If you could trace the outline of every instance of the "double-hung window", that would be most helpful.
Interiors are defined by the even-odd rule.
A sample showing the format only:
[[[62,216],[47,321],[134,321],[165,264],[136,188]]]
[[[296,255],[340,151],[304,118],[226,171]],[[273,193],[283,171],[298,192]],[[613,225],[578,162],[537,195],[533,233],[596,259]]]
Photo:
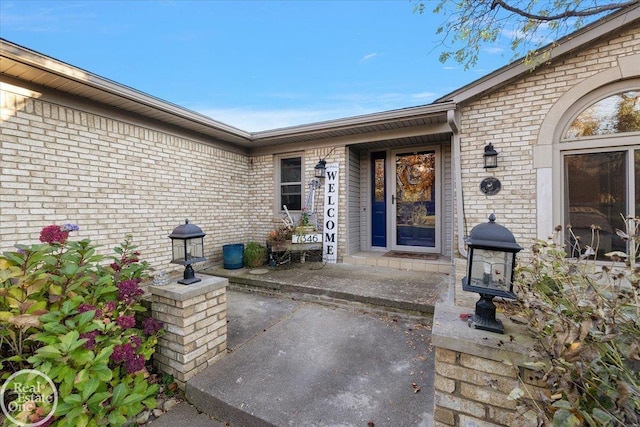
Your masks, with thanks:
[[[625,216],[640,216],[640,90],[632,89],[602,97],[579,112],[567,128],[561,140],[561,148],[563,175],[563,210],[566,223],[571,225],[572,235],[567,231],[566,239],[572,256],[578,256],[588,245],[597,251],[597,259],[608,260],[603,254],[613,251],[628,252],[627,243],[616,230],[626,231]]]
[[[302,156],[295,156],[293,157],[280,157],[277,162],[278,168],[278,210],[284,210],[285,205],[289,211],[298,211],[302,209]]]

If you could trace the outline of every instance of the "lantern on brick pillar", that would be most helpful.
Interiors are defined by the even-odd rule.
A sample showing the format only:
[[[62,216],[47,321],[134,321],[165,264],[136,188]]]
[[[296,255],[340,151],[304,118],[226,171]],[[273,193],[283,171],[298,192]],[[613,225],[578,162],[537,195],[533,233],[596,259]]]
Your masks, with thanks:
[[[475,307],[475,314],[467,320],[470,327],[504,334],[504,327],[501,321],[496,318],[496,307],[492,300],[496,296],[507,298],[516,298],[513,288],[513,278],[516,259],[516,253],[522,250],[509,230],[495,222],[496,216],[492,213],[489,217],[489,222],[475,226],[466,240],[468,246],[467,269],[467,275],[462,279],[463,291],[476,292],[480,294],[480,298]]]
[[[196,277],[193,269],[192,264],[206,260],[204,254],[203,239],[205,235],[197,225],[191,224],[187,218],[184,224],[175,228],[169,237],[172,241],[172,259],[171,263],[184,265],[185,269],[182,280],[179,280],[178,283],[187,285],[199,282],[201,279]]]

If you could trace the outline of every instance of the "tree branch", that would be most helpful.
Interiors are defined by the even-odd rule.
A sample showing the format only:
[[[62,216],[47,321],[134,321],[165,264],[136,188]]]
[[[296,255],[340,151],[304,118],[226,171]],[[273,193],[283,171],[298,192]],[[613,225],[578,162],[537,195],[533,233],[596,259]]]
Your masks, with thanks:
[[[583,17],[595,15],[603,12],[616,10],[640,3],[640,0],[633,0],[605,5],[582,10],[565,10],[565,12],[555,15],[541,15],[529,12],[510,5],[503,0],[493,0],[491,7],[492,10],[497,7],[501,7],[506,10],[517,14],[529,19],[540,21],[552,21],[564,19],[571,17]]]

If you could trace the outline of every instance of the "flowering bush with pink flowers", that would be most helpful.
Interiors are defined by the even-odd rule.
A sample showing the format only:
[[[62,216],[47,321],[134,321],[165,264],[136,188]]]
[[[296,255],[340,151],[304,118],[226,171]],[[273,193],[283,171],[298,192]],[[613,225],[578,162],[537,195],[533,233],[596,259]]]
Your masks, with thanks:
[[[62,226],[55,225],[51,225],[44,227],[41,231],[39,240],[43,243],[54,244],[64,244],[69,236],[69,232],[74,231],[78,231],[79,227],[75,224],[66,224]]]
[[[149,383],[146,366],[154,352],[158,337],[162,332],[162,324],[151,317],[143,321],[138,317],[146,310],[140,302],[143,292],[138,285],[147,275],[148,265],[141,261],[129,235],[115,251],[116,255],[110,261],[97,254],[89,240],[74,241],[68,240],[70,232],[79,230],[75,224],[45,226],[40,233],[41,244],[17,245],[17,250],[4,253],[0,258],[0,383],[21,369],[36,369],[52,379],[58,394],[58,403],[52,417],[44,418],[53,408],[46,396],[34,404],[32,410],[11,414],[14,419],[27,424],[66,426],[87,425],[125,425],[145,409],[155,408],[158,385]]]

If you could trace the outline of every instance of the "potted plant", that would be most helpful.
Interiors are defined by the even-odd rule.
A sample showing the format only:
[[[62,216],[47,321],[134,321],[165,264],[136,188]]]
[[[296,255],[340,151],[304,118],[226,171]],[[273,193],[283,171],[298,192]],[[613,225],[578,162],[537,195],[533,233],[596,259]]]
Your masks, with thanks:
[[[303,207],[300,218],[296,227],[296,234],[306,234],[314,231],[315,227],[310,223],[310,219],[309,215]]]
[[[244,261],[247,266],[254,268],[264,265],[266,261],[267,253],[267,248],[254,241],[250,241],[245,245],[244,254]]]

